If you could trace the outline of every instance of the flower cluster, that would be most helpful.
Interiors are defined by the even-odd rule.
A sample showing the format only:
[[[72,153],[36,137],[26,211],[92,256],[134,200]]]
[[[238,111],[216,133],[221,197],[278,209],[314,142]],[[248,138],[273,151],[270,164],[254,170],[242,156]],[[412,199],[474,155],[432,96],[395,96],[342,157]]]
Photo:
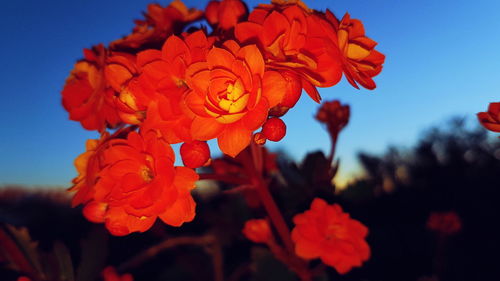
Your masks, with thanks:
[[[84,51],[84,58],[76,63],[62,91],[62,102],[71,120],[78,121],[86,130],[98,130],[102,135],[100,140],[88,140],[87,151],[78,157],[75,164],[79,174],[71,190],[76,191],[74,205],[84,204],[84,214],[90,221],[103,222],[114,235],[125,235],[131,232],[147,230],[158,217],[167,224],[178,225],[193,219],[195,204],[189,193],[198,177],[193,169],[209,164],[210,154],[206,141],[216,140],[221,151],[234,158],[253,141],[262,144],[267,140],[278,141],[284,137],[287,128],[280,117],[296,104],[303,90],[318,103],[321,98],[316,87],[330,87],[338,83],[343,74],[354,87],[376,88],[372,78],[380,72],[385,56],[375,50],[376,42],[366,36],[362,23],[347,14],[340,20],[331,11],[321,12],[309,8],[299,0],[289,1],[275,0],[270,4],[261,4],[250,12],[240,0],[211,1],[204,11],[187,8],[180,0],[176,0],[166,7],[156,4],[149,5],[144,19],[137,21],[132,33],[105,46],[98,45]],[[181,155],[185,167],[174,167],[174,154],[169,145],[182,142]],[[202,25],[201,20],[206,20],[211,28]],[[110,136],[109,129],[118,129]]]

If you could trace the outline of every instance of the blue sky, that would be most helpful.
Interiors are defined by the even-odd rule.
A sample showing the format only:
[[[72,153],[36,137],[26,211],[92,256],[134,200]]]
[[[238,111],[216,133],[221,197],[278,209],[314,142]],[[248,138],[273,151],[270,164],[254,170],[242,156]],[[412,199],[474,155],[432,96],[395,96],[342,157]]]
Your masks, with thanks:
[[[367,35],[379,43],[377,49],[387,56],[384,71],[374,79],[379,87],[373,91],[353,89],[344,79],[335,87],[319,90],[325,100],[338,99],[351,105],[352,119],[340,138],[337,150],[342,162],[342,174],[344,178],[356,171],[356,153],[361,150],[371,152],[382,152],[389,144],[409,146],[415,142],[422,131],[432,125],[442,124],[449,117],[457,114],[474,116],[476,112],[485,110],[489,102],[498,101],[500,76],[497,66],[500,62],[500,21],[498,17],[500,1],[425,0],[419,1],[373,0],[310,1],[304,2],[319,11],[329,8],[340,18],[347,10],[353,17],[363,21]],[[0,79],[2,104],[0,132],[0,184],[48,185],[67,186],[76,173],[72,164],[74,158],[83,151],[86,138],[96,138],[96,133],[84,131],[78,123],[70,121],[60,102],[60,92],[68,75],[76,60],[82,56],[82,49],[102,42],[107,43],[128,33],[133,26],[132,20],[140,17],[149,1],[110,1],[87,0],[69,1],[56,0],[46,1],[6,1],[0,10],[0,27],[2,38],[0,45],[1,72]],[[304,94],[296,107],[284,118],[288,126],[287,136],[279,143],[270,146],[284,148],[293,156],[299,158],[309,151],[328,148],[328,135],[313,118],[318,106]],[[188,6],[204,8],[206,1],[185,1]],[[258,1],[246,1],[252,8]]]

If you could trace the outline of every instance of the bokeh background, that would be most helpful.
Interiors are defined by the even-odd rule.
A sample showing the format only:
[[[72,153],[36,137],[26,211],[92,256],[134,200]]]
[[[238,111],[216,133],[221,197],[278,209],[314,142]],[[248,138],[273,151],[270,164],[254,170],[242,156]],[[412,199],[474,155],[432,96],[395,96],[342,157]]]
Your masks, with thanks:
[[[375,79],[378,86],[374,91],[353,89],[344,79],[335,87],[320,90],[324,100],[338,99],[351,105],[352,116],[338,143],[338,156],[342,161],[337,181],[342,185],[360,171],[356,155],[359,151],[382,153],[389,145],[410,146],[415,143],[425,129],[433,125],[446,125],[452,115],[468,116],[472,120],[476,112],[485,111],[488,103],[498,98],[500,76],[497,65],[500,60],[500,22],[498,18],[500,2],[495,0],[470,1],[460,0],[441,0],[404,1],[390,0],[323,1],[307,0],[307,4],[314,9],[323,10],[329,7],[339,18],[347,11],[354,17],[363,21],[368,36],[380,43],[377,49],[387,56],[382,73]],[[82,58],[82,49],[100,43],[107,43],[128,33],[133,27],[133,19],[139,18],[149,1],[113,1],[83,0],[73,1],[53,0],[49,1],[27,0],[23,1],[4,1],[0,10],[0,33],[2,37],[0,47],[0,79],[2,103],[0,132],[0,185],[12,184],[35,186],[52,186],[67,187],[76,173],[72,164],[74,158],[84,150],[85,139],[96,137],[96,133],[84,131],[78,123],[68,120],[68,115],[61,106],[60,92],[69,73],[77,59]],[[319,106],[304,95],[297,105],[285,118],[288,128],[287,136],[281,142],[269,145],[273,149],[282,149],[295,159],[301,159],[306,152],[329,147],[328,135],[312,117]],[[206,1],[186,0],[187,6],[204,8]],[[252,8],[257,1],[245,1]],[[169,1],[160,1],[165,6]]]

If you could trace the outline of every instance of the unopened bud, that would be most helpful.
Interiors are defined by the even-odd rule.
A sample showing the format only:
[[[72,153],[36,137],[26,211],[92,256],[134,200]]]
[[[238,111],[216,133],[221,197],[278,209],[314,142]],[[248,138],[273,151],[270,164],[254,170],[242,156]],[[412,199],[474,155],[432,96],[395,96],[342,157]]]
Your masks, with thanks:
[[[262,133],[256,133],[254,136],[254,142],[259,145],[263,145],[265,144],[267,139],[266,138]]]
[[[205,165],[210,158],[210,150],[206,142],[200,141],[192,141],[194,142],[185,143],[181,145],[180,152],[181,156],[184,166],[191,168],[197,168]]]
[[[284,122],[280,119],[276,117],[274,117],[269,119],[263,124],[262,131],[263,134],[268,140],[277,142],[278,141],[279,141],[285,136],[286,132],[286,126]]]
[[[256,243],[266,243],[272,239],[272,235],[269,223],[266,219],[251,219],[246,222],[243,231],[242,231],[246,238]]]

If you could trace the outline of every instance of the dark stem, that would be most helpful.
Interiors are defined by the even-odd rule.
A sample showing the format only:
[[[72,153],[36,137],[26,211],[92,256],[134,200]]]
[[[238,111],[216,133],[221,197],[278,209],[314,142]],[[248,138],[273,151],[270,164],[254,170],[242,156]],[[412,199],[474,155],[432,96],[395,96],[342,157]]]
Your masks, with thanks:
[[[336,135],[331,135],[331,147],[329,155],[327,159],[329,164],[331,164],[335,156],[336,146],[337,141],[338,137],[338,134],[334,134]]]
[[[214,281],[223,281],[223,264],[222,251],[220,245],[215,237],[211,234],[207,234],[202,236],[186,236],[170,238],[143,251],[122,264],[117,268],[119,272],[125,272],[131,268],[137,267],[146,261],[156,256],[163,251],[175,247],[185,245],[196,245],[204,247],[208,247],[209,251],[208,252],[212,257],[214,269]]]

